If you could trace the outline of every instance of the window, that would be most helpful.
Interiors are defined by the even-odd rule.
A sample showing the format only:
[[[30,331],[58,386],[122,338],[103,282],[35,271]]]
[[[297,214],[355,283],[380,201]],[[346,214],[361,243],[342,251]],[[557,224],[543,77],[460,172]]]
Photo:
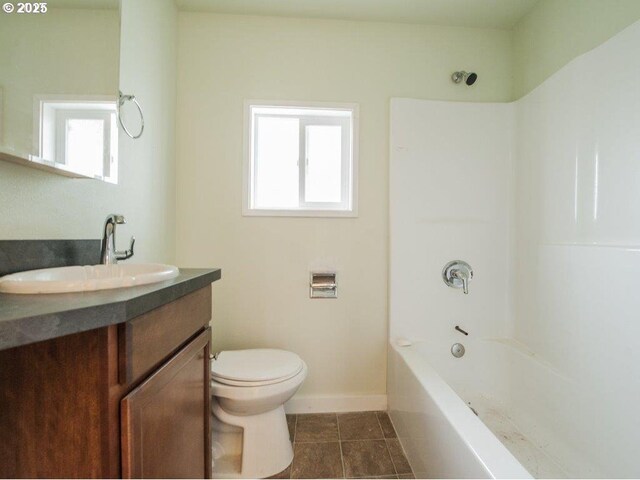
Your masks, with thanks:
[[[53,161],[56,165],[79,174],[102,179],[117,184],[117,133],[115,101],[65,98],[44,98],[40,97],[36,99],[37,125],[37,154],[44,159]]]
[[[245,184],[244,215],[337,216],[356,216],[356,133],[357,105],[306,105],[300,104],[290,105],[259,102],[246,102],[247,114],[245,128]]]

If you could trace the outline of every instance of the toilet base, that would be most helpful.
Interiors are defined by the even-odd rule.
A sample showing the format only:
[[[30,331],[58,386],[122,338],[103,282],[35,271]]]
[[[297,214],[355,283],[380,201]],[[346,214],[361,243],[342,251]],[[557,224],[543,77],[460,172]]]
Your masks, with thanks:
[[[240,416],[233,415],[223,410],[215,396],[212,400],[212,412],[214,416],[213,441],[218,447],[218,462],[214,457],[213,478],[265,478],[279,473],[287,468],[293,460],[293,448],[291,443],[284,409],[282,405],[273,410],[256,415]],[[238,462],[229,459],[240,454],[242,460]],[[239,440],[241,434],[241,452],[238,452]]]

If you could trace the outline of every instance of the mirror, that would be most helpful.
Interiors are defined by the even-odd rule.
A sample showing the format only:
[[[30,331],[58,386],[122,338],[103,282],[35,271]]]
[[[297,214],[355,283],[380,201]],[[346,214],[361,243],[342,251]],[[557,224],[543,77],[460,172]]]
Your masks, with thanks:
[[[95,178],[117,184],[118,172],[118,127],[116,113],[118,90],[120,11],[118,0],[50,0],[45,3],[23,4],[42,7],[19,14],[17,2],[12,13],[0,13],[0,159],[26,164],[69,176]]]

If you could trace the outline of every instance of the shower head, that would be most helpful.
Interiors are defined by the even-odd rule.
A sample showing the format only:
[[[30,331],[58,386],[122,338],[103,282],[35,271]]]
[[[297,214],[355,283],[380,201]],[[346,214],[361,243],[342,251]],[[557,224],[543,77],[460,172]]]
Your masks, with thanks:
[[[463,81],[469,86],[473,85],[477,81],[478,75],[473,72],[458,71],[453,73],[451,77],[453,82],[457,84]]]

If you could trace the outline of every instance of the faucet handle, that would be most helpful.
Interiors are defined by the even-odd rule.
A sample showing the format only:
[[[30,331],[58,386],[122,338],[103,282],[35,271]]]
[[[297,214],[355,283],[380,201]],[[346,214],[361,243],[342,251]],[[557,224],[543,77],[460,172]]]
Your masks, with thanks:
[[[131,258],[134,254],[135,237],[133,236],[132,236],[130,241],[130,245],[129,249],[123,252],[116,252],[116,259],[119,260],[125,260]]]
[[[462,288],[464,294],[469,294],[469,285],[470,281],[473,277],[473,270],[469,264],[460,260],[455,260],[446,264],[442,272],[443,281],[448,286],[452,288]]]
[[[463,293],[467,294],[469,293],[469,289],[468,287],[470,278],[470,274],[466,272],[462,272],[458,270],[458,271],[454,272],[454,276],[461,280],[462,282]]]

